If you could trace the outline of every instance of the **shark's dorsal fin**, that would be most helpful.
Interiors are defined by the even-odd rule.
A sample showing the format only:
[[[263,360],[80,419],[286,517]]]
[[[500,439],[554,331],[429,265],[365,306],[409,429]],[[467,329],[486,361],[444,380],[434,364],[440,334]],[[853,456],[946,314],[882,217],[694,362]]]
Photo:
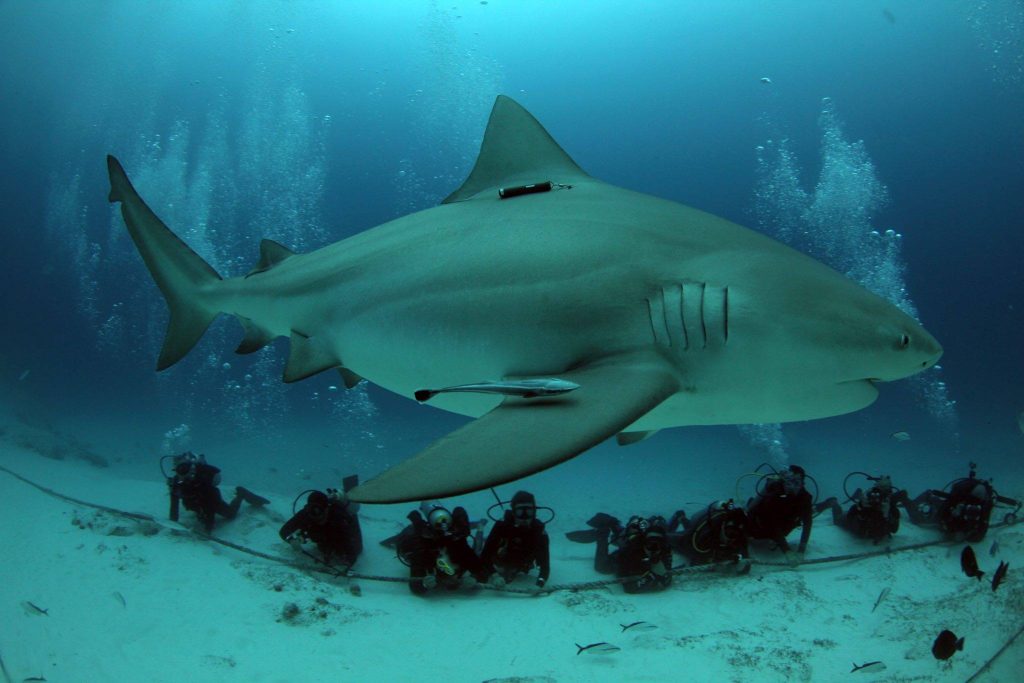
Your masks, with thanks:
[[[546,181],[564,183],[587,176],[531,114],[514,100],[499,94],[493,107],[474,168],[463,185],[444,200],[443,204],[465,200],[487,189]]]
[[[268,239],[263,239],[260,244],[260,257],[256,266],[245,276],[248,277],[266,271],[290,257],[295,255],[295,252],[275,241]]]

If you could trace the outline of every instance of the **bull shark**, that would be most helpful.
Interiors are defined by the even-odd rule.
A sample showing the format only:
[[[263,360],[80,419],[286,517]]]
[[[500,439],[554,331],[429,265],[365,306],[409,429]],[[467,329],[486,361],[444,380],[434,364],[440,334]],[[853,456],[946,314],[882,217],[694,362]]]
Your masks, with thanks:
[[[474,168],[463,185],[436,207],[410,214],[303,255],[263,239],[257,266],[245,276],[223,278],[161,222],[135,190],[120,163],[109,155],[110,202],[119,202],[126,227],[168,305],[171,315],[156,370],[165,370],[186,355],[220,313],[235,315],[245,331],[237,352],[250,354],[281,335],[291,340],[282,380],[290,383],[336,367],[349,388],[364,378],[392,392],[476,419],[349,492],[350,500],[367,503],[394,503],[446,497],[508,482],[564,462],[614,435],[622,445],[635,442],[660,429],[679,426],[802,421],[853,412],[873,403],[878,383],[907,377],[933,366],[942,354],[941,345],[911,316],[827,266],[761,234],[691,207],[601,182],[583,171],[530,113],[509,97],[497,96]],[[562,387],[565,391],[532,391],[536,386]]]

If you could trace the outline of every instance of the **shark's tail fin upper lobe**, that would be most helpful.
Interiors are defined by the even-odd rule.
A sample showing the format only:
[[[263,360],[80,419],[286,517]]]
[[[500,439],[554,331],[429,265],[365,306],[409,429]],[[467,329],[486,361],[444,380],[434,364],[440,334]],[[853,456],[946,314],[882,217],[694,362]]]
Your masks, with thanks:
[[[216,271],[168,228],[149,208],[135,190],[118,160],[108,154],[107,163],[111,187],[108,201],[121,203],[122,214],[129,232],[151,274],[164,296],[170,311],[168,328],[156,369],[163,370],[183,358],[202,336],[219,312],[203,304],[203,291],[222,279]]]

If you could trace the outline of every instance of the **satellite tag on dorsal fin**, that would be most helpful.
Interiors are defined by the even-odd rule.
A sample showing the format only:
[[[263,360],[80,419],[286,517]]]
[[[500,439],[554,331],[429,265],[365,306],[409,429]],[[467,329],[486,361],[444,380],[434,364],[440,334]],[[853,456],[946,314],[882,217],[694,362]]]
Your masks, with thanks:
[[[513,99],[499,94],[492,110],[474,168],[463,185],[444,200],[443,204],[465,200],[487,189],[551,181],[555,183],[564,183],[588,177],[534,117]]]

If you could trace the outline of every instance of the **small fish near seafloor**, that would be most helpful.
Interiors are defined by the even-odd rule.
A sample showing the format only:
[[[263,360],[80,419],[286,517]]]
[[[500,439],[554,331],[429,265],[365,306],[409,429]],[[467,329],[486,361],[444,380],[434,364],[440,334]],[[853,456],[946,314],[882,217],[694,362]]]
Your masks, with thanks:
[[[872,608],[871,612],[874,612],[877,608],[888,595],[890,591],[890,587],[886,587],[881,591]]]
[[[990,548],[989,552],[990,556],[995,557],[999,550],[1000,546],[998,540],[994,540]]]
[[[23,601],[21,604],[27,614],[37,616],[48,616],[48,610],[40,607],[30,601]]]
[[[870,661],[872,662],[867,662],[861,665],[858,665],[854,662],[850,673],[859,672],[866,673],[870,673],[882,671],[886,669],[886,665],[881,661]]]
[[[620,624],[623,633],[628,630],[635,632],[652,631],[658,628],[657,626],[645,621],[637,621],[629,624]]]
[[[980,581],[984,574],[979,568],[977,563],[977,559],[972,547],[968,545],[969,546],[965,546],[961,554],[961,567],[965,575],[971,578],[975,578]]]
[[[909,433],[905,431],[895,431],[890,436],[895,440],[901,442],[909,441],[911,437]]]
[[[932,648],[932,653],[936,659],[947,660],[953,656],[956,651],[962,651],[964,646],[964,637],[959,638],[951,631],[947,629],[941,632],[934,641]]]
[[[575,644],[578,649],[577,656],[584,653],[589,654],[613,654],[621,650],[619,647],[606,642],[599,642],[583,646]]]
[[[1008,562],[1002,561],[992,577],[992,587],[993,593],[999,587],[1008,570]]]

